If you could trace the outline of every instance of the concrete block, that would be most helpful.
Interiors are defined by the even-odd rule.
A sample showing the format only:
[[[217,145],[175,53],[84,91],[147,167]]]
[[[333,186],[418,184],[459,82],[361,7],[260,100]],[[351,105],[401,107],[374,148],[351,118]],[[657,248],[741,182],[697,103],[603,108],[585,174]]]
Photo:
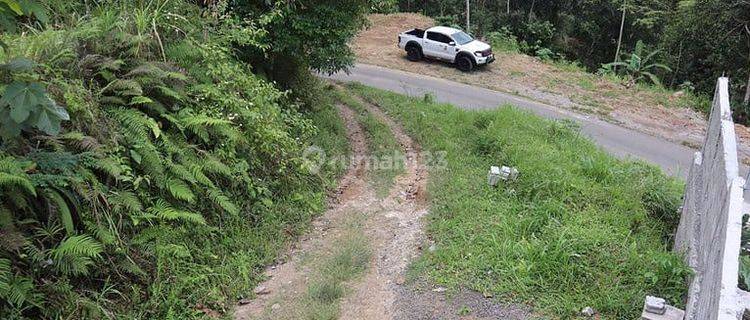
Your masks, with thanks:
[[[641,318],[643,320],[683,320],[685,316],[685,312],[682,310],[666,304],[665,300],[660,298],[648,296],[645,302],[644,307]]]
[[[500,180],[508,180],[512,181],[517,179],[519,173],[517,169],[513,167],[501,166],[503,167],[491,166],[491,167],[488,173],[488,184],[491,186],[497,186]]]
[[[504,180],[510,180],[512,181],[517,179],[518,175],[518,171],[516,168],[512,167],[503,166],[501,169],[501,178]]]
[[[644,310],[649,313],[655,314],[662,315],[666,312],[667,305],[665,300],[661,298],[652,296],[647,296],[645,301]]]
[[[500,180],[501,172],[499,167],[495,166],[491,166],[491,167],[488,173],[488,184],[491,186],[497,186]]]

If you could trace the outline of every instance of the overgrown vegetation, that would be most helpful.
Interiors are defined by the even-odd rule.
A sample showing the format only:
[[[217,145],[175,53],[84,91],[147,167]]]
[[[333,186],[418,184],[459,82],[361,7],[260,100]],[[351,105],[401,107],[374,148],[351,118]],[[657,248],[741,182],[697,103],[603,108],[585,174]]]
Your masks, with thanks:
[[[547,121],[509,106],[491,111],[463,111],[449,105],[435,103],[427,99],[415,99],[357,85],[352,90],[378,105],[401,122],[427,151],[447,151],[446,169],[432,168],[429,190],[432,202],[427,235],[436,243],[437,251],[426,253],[415,267],[440,285],[465,286],[500,299],[530,303],[538,312],[557,318],[573,319],[585,306],[592,306],[605,319],[634,319],[640,314],[643,297],[648,294],[666,297],[672,305],[680,305],[685,291],[685,277],[690,273],[681,259],[669,250],[676,225],[682,187],[679,182],[665,176],[655,167],[639,162],[624,162],[609,156],[580,134],[573,123]],[[521,174],[517,181],[503,183],[497,188],[487,187],[486,176],[490,165],[507,165],[517,167]]]
[[[3,134],[0,158],[0,319],[48,319],[121,318],[190,319],[229,311],[237,298],[248,294],[259,279],[262,266],[273,260],[282,244],[308,226],[310,218],[324,208],[325,189],[337,172],[329,169],[313,175],[301,155],[307,144],[323,146],[331,156],[347,152],[343,126],[308,68],[334,71],[352,62],[344,44],[361,23],[364,3],[353,1],[334,10],[325,0],[310,8],[292,2],[236,3],[233,7],[220,0],[201,6],[183,0],[95,1],[54,1],[18,1],[50,13],[50,24],[43,28],[39,11],[15,17],[2,16],[4,29],[9,22],[25,32],[3,35],[3,95],[0,101]],[[270,32],[273,25],[310,21],[310,14],[321,12],[346,16],[335,25],[318,25],[318,32],[328,32],[326,43],[307,44],[297,28],[288,28],[286,35]],[[286,68],[287,83],[305,84],[301,91],[284,92],[267,79],[283,73],[262,63],[304,49],[304,53]],[[13,8],[13,0],[0,2],[3,12]],[[288,44],[283,49],[268,44]],[[319,53],[329,58],[316,60]]]

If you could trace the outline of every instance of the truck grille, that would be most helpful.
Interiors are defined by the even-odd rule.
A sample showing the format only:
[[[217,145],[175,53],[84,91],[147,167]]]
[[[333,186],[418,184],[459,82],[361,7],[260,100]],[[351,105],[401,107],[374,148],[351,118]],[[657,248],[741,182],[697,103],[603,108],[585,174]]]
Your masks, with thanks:
[[[481,51],[483,56],[486,57],[492,54],[492,50],[491,48],[483,51]]]

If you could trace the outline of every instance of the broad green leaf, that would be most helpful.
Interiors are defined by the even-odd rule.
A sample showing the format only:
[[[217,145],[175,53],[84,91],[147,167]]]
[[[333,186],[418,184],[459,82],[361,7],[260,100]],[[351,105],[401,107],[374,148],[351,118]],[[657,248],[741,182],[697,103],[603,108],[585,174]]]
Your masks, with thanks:
[[[0,26],[2,31],[12,33],[16,32],[18,28],[17,23],[15,19],[15,14],[4,12],[3,8],[0,4]],[[3,42],[3,46],[7,52],[7,45]]]
[[[75,234],[75,229],[70,209],[64,199],[57,191],[53,190],[49,190],[47,194],[51,202],[55,204],[60,215],[60,219],[65,229],[68,236],[71,236]]]
[[[45,9],[35,1],[26,0],[22,0],[18,2],[24,14],[28,16],[32,16],[40,22],[44,23],[44,24],[48,23],[48,17]]]
[[[40,84],[15,81],[6,87],[5,91],[0,99],[0,106],[10,106],[11,110],[10,117],[16,122],[20,124],[28,118],[30,113],[36,109],[39,102],[39,97],[45,97],[43,89]]]
[[[21,6],[18,1],[12,0],[0,0],[0,3],[4,3],[15,13],[20,16],[25,14],[24,13]]]
[[[0,68],[7,70],[11,72],[16,72],[31,71],[36,64],[35,62],[31,60],[24,57],[19,57],[13,59],[7,63],[0,65]]]
[[[130,151],[130,155],[133,160],[138,164],[141,164],[142,158],[142,157],[136,150],[132,149]]]
[[[59,106],[51,100],[45,97],[47,101],[40,110],[36,118],[36,122],[30,123],[40,130],[50,135],[55,135],[59,133],[61,125],[61,121],[65,120],[69,120],[69,116],[65,109]]]
[[[48,114],[45,112],[41,112],[37,117],[35,122],[35,126],[39,129],[46,133],[51,134],[53,134],[59,132],[59,125],[56,132],[53,122],[50,118]]]

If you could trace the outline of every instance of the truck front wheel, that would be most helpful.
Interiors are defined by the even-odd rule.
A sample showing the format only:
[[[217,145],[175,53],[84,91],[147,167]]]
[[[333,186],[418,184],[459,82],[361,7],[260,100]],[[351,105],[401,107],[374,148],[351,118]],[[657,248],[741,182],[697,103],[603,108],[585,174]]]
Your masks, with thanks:
[[[407,55],[407,59],[411,61],[417,61],[422,60],[423,57],[421,49],[417,46],[415,45],[411,45],[406,48]]]
[[[474,67],[474,63],[471,58],[464,55],[457,57],[456,62],[457,68],[462,71],[464,72],[468,72],[472,71]]]

